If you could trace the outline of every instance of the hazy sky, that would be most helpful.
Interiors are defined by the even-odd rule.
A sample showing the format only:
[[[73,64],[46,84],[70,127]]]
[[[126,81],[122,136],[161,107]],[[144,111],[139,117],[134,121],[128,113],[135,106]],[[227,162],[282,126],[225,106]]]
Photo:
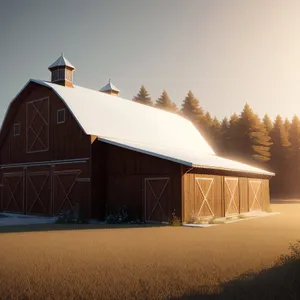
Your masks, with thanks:
[[[179,106],[189,90],[192,90],[204,108],[220,119],[235,112],[240,112],[247,101],[260,116],[268,112],[273,119],[279,112],[283,117],[291,117],[295,114],[300,114],[300,1],[252,0],[232,0],[180,1],[174,0],[146,1],[140,0],[100,1],[50,0],[27,1],[0,0],[0,121],[2,119],[9,103],[30,78],[50,80],[49,65],[56,60],[62,51],[76,69],[74,76],[75,84],[93,89],[100,89],[111,78],[113,83],[121,90],[121,96],[130,99],[138,92],[141,84],[145,85],[153,99],[157,98],[164,88],[172,99]]]

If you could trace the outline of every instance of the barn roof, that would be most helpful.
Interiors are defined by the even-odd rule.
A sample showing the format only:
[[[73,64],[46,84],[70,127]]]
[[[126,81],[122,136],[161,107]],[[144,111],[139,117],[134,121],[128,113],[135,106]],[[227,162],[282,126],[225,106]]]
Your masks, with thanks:
[[[131,101],[93,90],[77,86],[73,88],[66,87],[45,81],[37,80],[30,80],[30,81],[47,87],[53,90],[66,104],[86,134],[97,136],[100,141],[154,156],[158,157],[192,167],[232,171],[259,174],[271,176],[275,174],[242,163],[217,156],[192,123],[186,119],[178,115]]]
[[[67,59],[64,55],[63,52],[60,57],[52,64],[50,65],[48,69],[50,70],[51,69],[57,67],[64,66],[65,68],[65,66],[69,67],[73,69],[75,69],[75,68]]]

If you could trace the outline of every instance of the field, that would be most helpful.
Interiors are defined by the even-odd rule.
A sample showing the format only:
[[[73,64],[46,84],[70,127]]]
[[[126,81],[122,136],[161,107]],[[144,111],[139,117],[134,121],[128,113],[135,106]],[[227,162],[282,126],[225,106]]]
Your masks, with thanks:
[[[280,215],[206,228],[169,227],[165,226],[123,228],[121,227],[99,228],[89,225],[41,225],[18,228],[0,228],[0,299],[154,299],[203,299],[231,299],[299,299],[299,293],[296,289],[299,284],[293,281],[300,273],[294,266],[271,267],[281,254],[288,253],[290,243],[294,244],[300,237],[300,203],[291,203],[285,204],[272,204],[273,211],[281,211]]]

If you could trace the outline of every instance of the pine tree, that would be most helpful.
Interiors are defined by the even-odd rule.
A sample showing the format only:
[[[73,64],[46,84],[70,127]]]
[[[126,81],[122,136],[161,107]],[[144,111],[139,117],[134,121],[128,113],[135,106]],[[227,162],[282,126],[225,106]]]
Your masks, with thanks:
[[[235,112],[230,118],[228,126],[228,128],[223,134],[222,140],[223,142],[224,155],[225,155],[230,158],[240,158],[240,152],[238,148],[237,135],[238,126],[239,122],[239,118],[237,114]]]
[[[144,86],[143,84],[140,89],[138,94],[135,97],[134,95],[133,101],[146,105],[151,106],[153,106],[153,104],[150,96],[148,92]]]
[[[166,110],[167,111],[171,112],[176,113],[178,109],[175,103],[171,101],[166,91],[164,89],[160,97],[156,100],[155,105],[155,107]]]
[[[229,127],[229,122],[227,117],[226,117],[222,120],[221,124],[220,135],[220,155],[226,156],[228,155],[228,151],[227,146],[228,148],[228,143],[227,139]]]
[[[270,147],[272,143],[265,126],[264,125],[259,118],[253,111],[248,104],[246,104],[240,116],[238,124],[238,134],[237,136],[239,148],[242,157],[250,162],[256,162],[260,164],[264,163],[270,160]]]
[[[299,197],[300,195],[300,184],[299,186],[300,178],[300,121],[298,117],[294,116],[292,120],[289,132],[289,136],[291,144],[290,151],[290,160],[289,164],[290,168],[289,176],[290,180],[290,190],[292,194],[292,196]]]
[[[283,196],[288,190],[286,176],[288,173],[288,159],[290,143],[288,137],[288,133],[283,122],[281,117],[278,115],[275,120],[273,128],[270,134],[272,139],[273,143],[271,147],[271,157],[270,166],[272,170],[276,175],[271,181],[272,194],[278,196]]]
[[[211,144],[213,148],[217,154],[221,154],[222,152],[222,138],[221,129],[221,125],[219,121],[216,117],[214,117],[211,123],[210,131],[212,140]]]
[[[266,115],[265,113],[263,120],[263,122],[265,126],[268,133],[268,134],[272,131],[273,125],[272,121],[267,113]]]
[[[287,117],[284,122],[284,125],[287,132],[289,132],[291,125],[291,123]]]
[[[196,99],[191,91],[189,91],[182,104],[181,112],[182,112],[185,117],[186,117],[191,121],[195,123],[197,123],[202,119],[204,115],[204,111],[200,106],[199,101]]]

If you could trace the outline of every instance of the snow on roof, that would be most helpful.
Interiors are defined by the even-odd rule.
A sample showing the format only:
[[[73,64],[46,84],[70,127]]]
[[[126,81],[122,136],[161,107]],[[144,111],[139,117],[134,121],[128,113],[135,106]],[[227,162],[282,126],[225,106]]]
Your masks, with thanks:
[[[178,149],[166,147],[162,147],[153,145],[148,145],[141,143],[121,140],[115,139],[111,139],[98,138],[100,141],[128,149],[147,154],[165,159],[179,163],[190,167],[210,169],[231,171],[260,174],[271,176],[275,175],[275,174],[243,163],[228,159],[220,157],[214,154],[202,153],[195,151],[188,151],[184,149]]]
[[[65,66],[75,69],[75,67],[65,58],[63,52],[60,57],[52,64],[50,65],[48,69],[51,69],[55,67]]]
[[[109,91],[113,91],[120,92],[119,89],[118,89],[112,84],[110,78],[108,83],[109,84],[107,84],[99,90],[102,92]]]
[[[52,89],[66,104],[85,132],[87,134],[97,136],[101,141],[155,156],[193,167],[236,171],[267,175],[274,175],[274,174],[257,168],[234,161],[216,156],[214,152],[192,123],[186,119],[178,115],[131,101],[93,90],[77,86],[73,88],[66,87],[48,82],[39,80],[32,80],[30,81],[43,85]]]

